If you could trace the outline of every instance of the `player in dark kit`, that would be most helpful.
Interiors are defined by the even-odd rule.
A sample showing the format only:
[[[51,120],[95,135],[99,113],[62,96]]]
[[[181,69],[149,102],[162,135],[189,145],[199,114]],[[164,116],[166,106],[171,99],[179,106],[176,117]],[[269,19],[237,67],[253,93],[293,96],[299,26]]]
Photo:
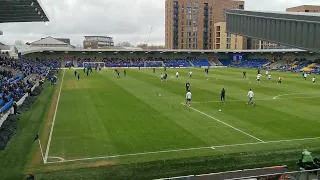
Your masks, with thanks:
[[[124,70],[124,76],[126,76],[126,70]]]
[[[139,69],[140,71],[140,67],[139,65]]]
[[[248,77],[246,75],[246,71],[243,71],[243,78],[244,78]]]
[[[153,73],[155,73],[155,68],[153,68]]]
[[[225,89],[223,88],[221,92],[221,102],[225,102]]]
[[[164,70],[166,73],[166,66],[164,66]]]
[[[74,71],[75,78],[77,75],[77,71]]]
[[[260,74],[260,69],[259,67],[257,75],[258,74]]]
[[[83,72],[85,73],[86,69],[84,66]]]
[[[89,70],[86,71],[87,77],[89,74]]]
[[[78,82],[80,79],[80,74],[78,74],[77,79],[78,77]]]
[[[186,84],[186,89],[187,93],[190,87],[190,83],[188,81]]]

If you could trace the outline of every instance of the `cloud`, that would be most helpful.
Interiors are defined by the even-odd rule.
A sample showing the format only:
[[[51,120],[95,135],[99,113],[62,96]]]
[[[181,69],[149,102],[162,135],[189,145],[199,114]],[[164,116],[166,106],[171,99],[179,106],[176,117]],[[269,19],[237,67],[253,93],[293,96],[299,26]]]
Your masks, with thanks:
[[[7,44],[13,44],[15,40],[22,40],[26,42],[32,42],[47,36],[57,37],[70,38],[73,45],[82,44],[83,36],[88,35],[102,35],[114,37],[115,43],[123,41],[128,41],[134,44],[148,41],[151,27],[152,27],[149,44],[164,44],[164,40],[165,20],[164,16],[165,12],[165,0],[86,0],[40,0],[50,19],[48,25],[42,22],[36,23],[12,23],[0,24],[0,29],[5,33],[0,38],[1,41]],[[315,2],[315,0],[246,0],[245,6],[247,10],[284,11],[288,7],[306,4],[316,4],[320,5],[320,2]]]

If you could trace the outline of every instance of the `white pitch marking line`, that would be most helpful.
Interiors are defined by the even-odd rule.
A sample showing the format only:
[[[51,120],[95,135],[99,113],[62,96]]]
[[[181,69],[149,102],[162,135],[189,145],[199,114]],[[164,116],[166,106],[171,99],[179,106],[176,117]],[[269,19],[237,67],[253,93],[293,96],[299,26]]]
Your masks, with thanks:
[[[50,132],[47,146],[45,154],[45,165],[47,162],[48,156],[50,148],[51,141],[54,127],[55,122],[56,118],[56,115],[59,103],[60,97],[61,92],[64,79],[65,72],[65,68],[63,71],[63,74],[61,82],[59,91],[58,95],[57,102],[55,109],[54,116],[53,118]]]
[[[282,96],[291,95],[297,95],[312,94],[316,94],[314,93],[291,93],[287,94],[281,94],[277,96],[273,97],[273,99],[277,99]],[[294,97],[290,98],[283,98],[286,99],[295,99],[295,97]],[[302,98],[315,98],[313,97],[300,97]],[[300,98],[298,97],[296,97],[296,98]]]
[[[273,96],[273,98],[265,99],[254,99],[254,101],[266,101],[281,100],[299,99],[303,99],[316,98],[320,98],[320,96],[313,96],[311,97],[299,97],[283,98],[276,98],[275,100]],[[199,104],[214,103],[219,103],[222,101],[204,101],[202,102],[191,102],[194,104]],[[248,100],[227,100],[229,101],[225,101],[228,102],[245,102]],[[276,95],[275,97],[277,97]]]
[[[264,141],[256,137],[241,130],[229,124],[222,121],[207,114],[201,111],[189,106],[189,108],[197,112],[210,118],[227,126],[233,129],[246,135],[257,140],[261,142],[265,142]]]
[[[49,156],[48,159],[58,159],[62,162],[66,161],[65,160],[64,158],[59,157]]]
[[[154,154],[165,153],[174,152],[189,151],[193,150],[210,149],[214,149],[230,147],[246,146],[251,145],[267,144],[287,142],[301,141],[312,140],[316,140],[320,139],[320,137],[312,137],[314,138],[309,138],[293,139],[283,140],[271,141],[259,142],[251,143],[235,144],[223,145],[213,146],[203,147],[193,148],[181,149],[162,151],[146,152],[142,153],[128,154],[118,155],[104,156],[88,158],[73,159],[69,160],[59,161],[47,162],[47,164],[62,163],[67,162],[84,161],[89,160],[104,159],[121,157],[134,156],[143,155]]]

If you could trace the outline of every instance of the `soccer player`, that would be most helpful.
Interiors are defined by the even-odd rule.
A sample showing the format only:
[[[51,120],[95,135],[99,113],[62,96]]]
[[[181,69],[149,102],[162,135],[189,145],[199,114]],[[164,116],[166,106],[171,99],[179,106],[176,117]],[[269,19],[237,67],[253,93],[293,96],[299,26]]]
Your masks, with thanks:
[[[192,76],[192,71],[188,71],[190,72],[188,74],[191,79]]]
[[[177,70],[176,75],[177,80],[179,77],[179,72]]]
[[[254,94],[252,90],[253,89],[250,89],[247,96],[249,97],[249,100],[247,104],[249,105],[253,105],[254,104],[253,101]]]
[[[160,77],[161,81],[163,81],[164,77],[164,75],[162,71]]]
[[[283,79],[280,75],[279,79],[278,84],[282,84],[282,81]]]
[[[87,77],[89,74],[89,70],[86,71]]]
[[[166,66],[164,66],[164,70],[166,73]]]
[[[308,74],[307,73],[304,73],[304,78],[306,81]]]
[[[314,76],[312,79],[312,83],[315,84],[315,80],[316,81]]]
[[[266,75],[268,78],[269,73],[267,69],[266,71]]]
[[[164,78],[165,81],[167,81],[167,73],[165,73]]]
[[[126,70],[124,70],[124,76],[126,76]]]
[[[258,74],[257,77],[257,83],[260,84],[260,82],[261,74]]]
[[[268,74],[268,79],[270,83],[271,81],[271,74]]]
[[[188,81],[186,84],[186,91],[188,92],[189,91],[190,83]]]
[[[153,73],[155,73],[155,68],[153,68]]]
[[[260,74],[260,69],[259,67],[257,75],[258,74]]]
[[[140,71],[140,67],[139,65],[139,69]]]
[[[83,72],[85,73],[86,69],[84,66]]]
[[[75,78],[77,75],[77,71],[74,71]]]
[[[80,74],[78,74],[77,79],[78,77],[78,82],[80,79]]]
[[[224,102],[225,104],[225,89],[223,88],[221,92],[221,102]]]
[[[120,71],[117,70],[117,78],[120,78]]]
[[[192,94],[191,93],[189,89],[188,92],[186,94],[186,105],[190,106]]]
[[[243,78],[247,78],[246,73],[246,71],[243,71]]]

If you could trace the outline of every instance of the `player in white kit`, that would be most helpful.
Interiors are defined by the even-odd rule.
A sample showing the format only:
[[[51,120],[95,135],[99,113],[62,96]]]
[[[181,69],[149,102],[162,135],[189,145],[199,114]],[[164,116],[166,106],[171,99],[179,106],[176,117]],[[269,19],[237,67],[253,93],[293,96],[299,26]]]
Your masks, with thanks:
[[[190,72],[188,74],[191,79],[192,76],[192,71],[188,71]]]
[[[177,80],[179,77],[179,72],[177,70],[176,75]]]
[[[186,94],[186,105],[190,106],[192,94],[191,93],[189,89]]]
[[[249,97],[249,100],[247,104],[249,105],[253,105],[254,104],[253,101],[254,94],[252,90],[253,89],[250,89],[247,96]]]
[[[261,74],[258,74],[257,77],[257,83],[260,84],[260,82]]]
[[[315,81],[315,77],[312,78],[312,83],[315,84],[316,80]]]

